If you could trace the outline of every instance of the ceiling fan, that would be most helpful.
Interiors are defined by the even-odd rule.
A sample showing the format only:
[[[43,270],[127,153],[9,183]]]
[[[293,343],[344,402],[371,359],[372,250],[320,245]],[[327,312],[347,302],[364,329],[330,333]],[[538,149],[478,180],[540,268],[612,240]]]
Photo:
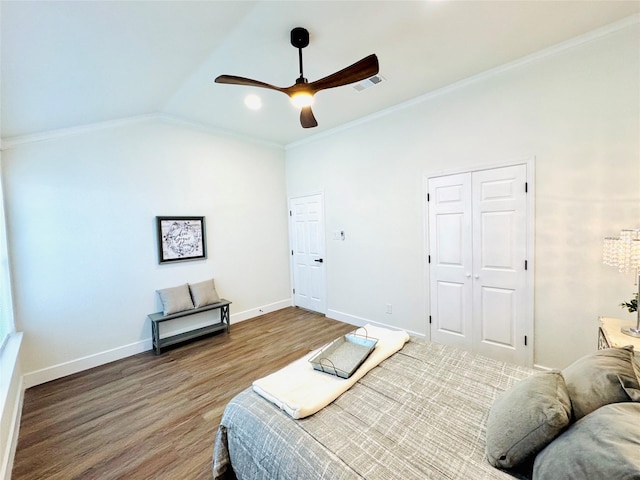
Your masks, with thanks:
[[[363,80],[377,74],[379,70],[378,58],[375,54],[370,55],[355,63],[339,71],[318,80],[309,83],[303,73],[302,51],[309,43],[309,33],[305,28],[297,27],[291,30],[291,46],[298,48],[300,72],[300,76],[296,80],[294,85],[287,87],[279,87],[252,79],[230,75],[220,75],[214,80],[217,83],[258,87],[279,91],[288,95],[293,104],[301,108],[300,121],[303,128],[312,128],[318,125],[311,109],[314,94],[321,90],[342,86]]]

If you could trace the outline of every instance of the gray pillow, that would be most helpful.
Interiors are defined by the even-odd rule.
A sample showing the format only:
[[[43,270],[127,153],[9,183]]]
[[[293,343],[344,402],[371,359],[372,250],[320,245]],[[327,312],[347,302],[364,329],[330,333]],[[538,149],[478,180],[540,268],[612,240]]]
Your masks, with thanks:
[[[180,286],[157,290],[158,293],[163,306],[163,310],[164,316],[183,311],[193,309],[194,307],[191,297],[189,293],[189,286],[186,284]]]
[[[562,371],[564,376],[572,403],[574,419],[577,420],[605,405],[619,402],[640,401],[640,368],[634,355],[632,346],[621,348],[608,348],[582,357]]]
[[[189,284],[189,288],[193,302],[196,308],[220,302],[220,299],[215,288],[214,279],[209,280],[194,284]]]
[[[486,443],[486,452],[489,463],[497,468],[514,468],[540,451],[562,432],[570,424],[571,404],[564,380],[560,370],[540,373],[519,382],[496,399],[490,411],[487,422]]]
[[[542,451],[535,459],[533,473],[533,480],[565,480],[640,479],[640,403],[627,402],[606,405],[587,415],[575,423]]]

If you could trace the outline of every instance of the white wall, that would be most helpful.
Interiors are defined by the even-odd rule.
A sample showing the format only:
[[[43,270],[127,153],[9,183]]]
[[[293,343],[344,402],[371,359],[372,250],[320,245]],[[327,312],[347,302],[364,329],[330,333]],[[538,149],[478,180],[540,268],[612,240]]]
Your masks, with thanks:
[[[284,156],[283,149],[211,134],[156,119],[147,119],[38,142],[16,143],[3,153],[10,252],[14,277],[16,328],[24,333],[22,361],[26,387],[85,368],[151,348],[150,324],[145,315],[162,309],[155,290],[214,277],[219,294],[232,301],[231,322],[257,315],[259,309],[268,310],[290,304],[290,285],[288,271],[287,204],[285,189]],[[205,215],[208,259],[158,265],[155,215]],[[204,320],[191,317],[188,321],[200,323]]]
[[[323,190],[325,197],[327,238],[328,316],[366,319],[426,334],[428,326],[427,269],[425,265],[424,202],[424,177],[433,173],[513,161],[536,156],[535,245],[535,364],[559,368],[596,348],[598,314],[633,319],[617,305],[632,295],[634,281],[601,264],[602,237],[616,235],[621,228],[640,227],[640,28],[637,24],[518,66],[481,77],[373,120],[311,142],[290,146],[287,151],[287,192],[292,197]],[[330,240],[335,230],[345,230],[345,242]],[[384,313],[387,304],[393,304],[393,315]],[[375,95],[375,88],[362,94]]]

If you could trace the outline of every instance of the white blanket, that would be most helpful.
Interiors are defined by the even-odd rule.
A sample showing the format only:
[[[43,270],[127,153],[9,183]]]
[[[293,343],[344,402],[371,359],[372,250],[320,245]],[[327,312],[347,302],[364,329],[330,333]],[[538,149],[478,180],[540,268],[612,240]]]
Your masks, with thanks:
[[[368,337],[379,339],[376,346],[364,363],[358,368],[350,378],[345,379],[315,370],[309,361],[312,356],[316,354],[317,350],[294,362],[274,373],[253,382],[253,390],[282,409],[294,419],[304,418],[315,413],[329,404],[347,390],[370,370],[394,353],[401,349],[409,339],[409,335],[404,331],[396,331],[370,325],[365,325]]]

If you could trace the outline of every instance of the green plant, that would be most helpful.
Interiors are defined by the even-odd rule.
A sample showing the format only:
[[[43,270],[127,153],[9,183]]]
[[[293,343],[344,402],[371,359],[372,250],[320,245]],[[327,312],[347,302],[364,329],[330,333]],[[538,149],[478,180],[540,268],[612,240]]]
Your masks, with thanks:
[[[636,293],[632,299],[628,302],[624,302],[620,304],[621,309],[622,308],[627,308],[630,313],[634,312],[638,310],[638,293]]]

